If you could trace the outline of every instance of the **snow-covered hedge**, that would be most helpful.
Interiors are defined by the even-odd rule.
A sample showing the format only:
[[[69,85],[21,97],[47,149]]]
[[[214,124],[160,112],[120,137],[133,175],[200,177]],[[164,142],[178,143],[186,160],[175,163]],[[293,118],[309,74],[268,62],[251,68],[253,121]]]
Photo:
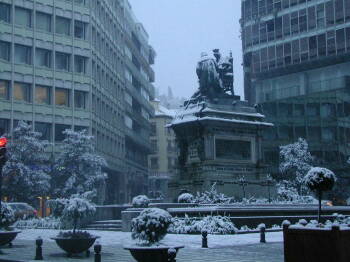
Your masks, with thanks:
[[[14,212],[6,203],[2,203],[1,206],[0,223],[0,227],[5,229],[12,225],[15,221],[15,217]]]
[[[50,216],[50,217],[21,220],[16,221],[15,225],[13,226],[19,229],[65,229],[65,227],[61,220],[61,219]]]
[[[206,191],[201,193],[197,192],[197,194],[194,200],[195,203],[204,204],[225,204],[229,203],[233,201],[233,199],[221,193],[217,192],[216,185],[216,183],[214,183],[209,191]]]
[[[172,224],[169,228],[168,232],[178,234],[196,234],[200,233],[205,230],[210,234],[234,234],[238,230],[231,221],[228,217],[218,216],[208,216],[201,219],[193,218],[189,218],[187,215],[183,218],[174,218]]]
[[[147,208],[150,202],[149,198],[147,196],[143,195],[139,195],[135,197],[134,197],[132,201],[132,206],[135,208]]]
[[[178,203],[192,203],[194,200],[194,196],[192,194],[188,193],[185,193],[181,194],[178,198]]]
[[[166,211],[161,209],[155,208],[149,208],[151,209],[146,209],[141,212],[140,215],[132,220],[132,238],[138,240],[139,244],[150,245],[158,242],[164,238],[167,233],[168,228],[172,221],[172,216]]]
[[[334,173],[330,170],[325,168],[317,167],[312,167],[307,174],[304,179],[305,184],[311,189],[309,190],[318,191],[327,191],[332,189],[336,181],[336,177]]]

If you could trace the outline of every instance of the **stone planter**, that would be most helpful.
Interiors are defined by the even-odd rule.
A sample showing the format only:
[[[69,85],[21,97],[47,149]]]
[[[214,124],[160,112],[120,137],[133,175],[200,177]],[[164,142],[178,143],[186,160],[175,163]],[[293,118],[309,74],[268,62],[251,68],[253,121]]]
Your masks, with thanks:
[[[123,249],[129,250],[134,259],[139,262],[168,262],[168,250],[171,249],[175,249],[177,253],[179,249],[184,248],[184,246],[177,246],[173,247],[167,246],[144,247],[138,246],[127,246]]]
[[[331,229],[327,228],[306,228],[289,226],[285,225],[283,229],[285,262],[346,262],[350,261],[350,227],[343,228],[339,228],[339,226],[333,226]]]
[[[12,245],[12,242],[21,231],[0,231],[0,246],[7,245],[7,244]]]
[[[89,248],[93,245],[97,238],[99,238],[98,236],[94,236],[90,238],[66,238],[58,237],[50,238],[54,240],[55,240],[57,245],[63,250],[67,253],[68,256],[85,252],[88,257],[90,253]]]

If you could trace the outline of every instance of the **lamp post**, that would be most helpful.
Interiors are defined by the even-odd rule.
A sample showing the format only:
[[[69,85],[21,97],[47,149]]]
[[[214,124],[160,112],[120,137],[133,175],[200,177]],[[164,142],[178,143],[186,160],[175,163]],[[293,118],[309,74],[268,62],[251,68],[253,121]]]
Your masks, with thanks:
[[[1,215],[2,205],[2,201],[1,203],[2,197],[2,172],[3,168],[6,163],[7,159],[6,155],[7,147],[6,149],[7,143],[8,141],[6,137],[0,137],[0,213]]]

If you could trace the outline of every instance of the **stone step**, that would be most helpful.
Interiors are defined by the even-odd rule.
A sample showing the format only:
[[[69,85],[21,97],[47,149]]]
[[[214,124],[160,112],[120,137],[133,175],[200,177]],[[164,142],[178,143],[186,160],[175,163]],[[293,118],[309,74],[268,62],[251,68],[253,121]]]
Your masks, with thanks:
[[[122,227],[122,223],[121,220],[106,220],[102,221],[95,221],[85,227],[85,229],[93,230],[110,231],[121,231]]]
[[[91,227],[87,227],[83,229],[88,230],[103,231],[121,231],[121,227],[120,229],[118,228],[95,228],[93,227],[89,228]]]

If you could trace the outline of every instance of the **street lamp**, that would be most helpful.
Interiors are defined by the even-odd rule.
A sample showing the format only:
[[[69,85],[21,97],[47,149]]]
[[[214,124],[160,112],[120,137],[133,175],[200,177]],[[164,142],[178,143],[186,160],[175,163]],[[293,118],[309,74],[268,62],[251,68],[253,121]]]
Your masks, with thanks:
[[[3,168],[6,163],[7,159],[6,155],[7,147],[6,149],[7,143],[8,141],[6,137],[0,137],[0,213],[1,215],[1,211],[2,207],[1,205],[2,193],[2,172]]]

